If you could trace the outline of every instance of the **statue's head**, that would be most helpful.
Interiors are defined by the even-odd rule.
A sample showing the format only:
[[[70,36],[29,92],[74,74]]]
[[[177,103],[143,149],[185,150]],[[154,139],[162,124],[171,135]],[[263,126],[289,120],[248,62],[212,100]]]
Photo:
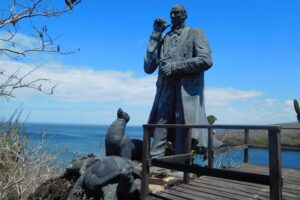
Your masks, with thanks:
[[[170,12],[170,16],[171,20],[173,26],[177,26],[183,24],[187,18],[187,13],[183,5],[179,4],[177,4],[173,6]]]
[[[78,176],[82,175],[89,166],[90,166],[99,160],[94,154],[89,154],[89,155],[81,157],[77,159],[72,160],[70,164],[66,167],[66,174],[71,175],[69,174],[74,174]]]
[[[129,114],[125,112],[120,108],[119,108],[117,112],[117,118],[123,119],[127,122],[126,123],[130,120],[130,118]]]

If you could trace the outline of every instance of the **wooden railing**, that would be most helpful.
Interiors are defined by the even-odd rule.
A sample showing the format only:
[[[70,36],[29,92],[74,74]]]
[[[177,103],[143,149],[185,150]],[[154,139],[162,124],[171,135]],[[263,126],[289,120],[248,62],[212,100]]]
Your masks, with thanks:
[[[282,200],[282,188],[283,184],[282,180],[281,157],[281,149],[280,136],[281,126],[267,126],[245,125],[197,125],[161,124],[147,124],[143,126],[144,130],[143,151],[142,174],[141,197],[144,200],[149,194],[149,180],[150,166],[155,166],[180,171],[184,172],[184,175],[183,179],[184,183],[189,183],[190,178],[189,173],[194,173],[198,175],[204,175],[228,179],[243,181],[254,183],[262,184],[270,186],[270,199],[275,200]],[[213,169],[213,150],[212,146],[213,142],[212,131],[214,129],[240,129],[245,130],[244,147],[244,162],[248,162],[248,152],[249,130],[268,130],[269,166],[269,175],[265,175],[253,173],[236,171],[232,170],[218,169]],[[151,133],[155,128],[180,128],[188,130],[185,139],[184,154],[169,156],[165,156],[151,159],[150,155]],[[193,128],[203,128],[208,129],[208,146],[207,150],[208,156],[208,167],[201,167],[197,165],[191,164],[191,134],[189,130]],[[179,161],[186,161],[184,162],[177,162]]]

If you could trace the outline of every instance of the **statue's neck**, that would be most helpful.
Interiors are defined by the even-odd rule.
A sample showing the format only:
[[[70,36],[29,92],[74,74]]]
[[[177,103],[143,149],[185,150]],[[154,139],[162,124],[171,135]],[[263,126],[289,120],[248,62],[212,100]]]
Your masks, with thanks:
[[[171,28],[171,30],[176,30],[181,29],[187,26],[185,25],[187,24],[183,23],[175,26],[173,26]]]

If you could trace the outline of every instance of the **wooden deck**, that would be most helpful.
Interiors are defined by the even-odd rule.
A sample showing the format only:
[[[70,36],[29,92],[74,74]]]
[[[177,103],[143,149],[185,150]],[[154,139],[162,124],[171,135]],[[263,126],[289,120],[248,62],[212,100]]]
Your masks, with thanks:
[[[151,192],[146,199],[152,200],[163,199],[177,200],[181,199],[206,200],[213,199],[211,200],[226,199],[234,200],[253,199],[264,199],[268,200],[270,194],[269,190],[269,186],[245,182],[238,181],[227,179],[218,178],[206,176],[200,176],[202,177],[192,180],[191,180],[189,184],[182,184],[168,188],[161,192],[153,194]],[[282,199],[291,200],[300,200],[300,170],[282,168],[283,184]],[[249,172],[253,172],[261,174],[268,174],[268,166],[257,165],[247,164],[243,164],[235,169],[239,171]]]

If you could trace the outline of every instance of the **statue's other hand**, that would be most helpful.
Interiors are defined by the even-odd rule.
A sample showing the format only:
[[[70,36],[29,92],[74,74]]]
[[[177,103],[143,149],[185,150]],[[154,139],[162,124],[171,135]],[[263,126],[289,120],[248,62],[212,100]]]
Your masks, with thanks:
[[[155,20],[153,25],[153,29],[155,32],[159,32],[162,33],[166,28],[170,26],[171,25],[166,25],[166,20],[163,18],[158,18],[156,19]]]
[[[72,194],[78,197],[78,196],[82,196],[84,192],[85,191],[81,188],[72,188],[71,191]]]
[[[164,76],[168,77],[172,75],[172,68],[170,64],[166,64],[162,66],[161,65],[161,70],[164,75]]]

